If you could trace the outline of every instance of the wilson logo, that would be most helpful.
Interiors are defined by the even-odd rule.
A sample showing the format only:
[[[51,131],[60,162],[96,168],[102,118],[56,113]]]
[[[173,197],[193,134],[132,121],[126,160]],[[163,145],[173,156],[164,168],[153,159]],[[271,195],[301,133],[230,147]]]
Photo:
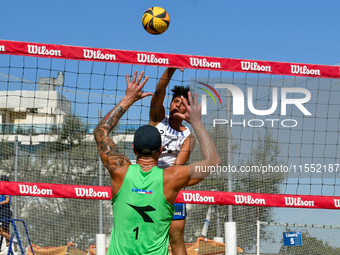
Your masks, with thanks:
[[[84,58],[96,59],[105,60],[116,60],[116,58],[115,54],[104,54],[99,50],[96,51],[87,49],[83,49],[84,53]]]
[[[314,201],[310,200],[311,201],[306,200],[304,201],[299,197],[296,198],[292,197],[285,197],[285,204],[289,206],[305,206],[314,207]]]
[[[334,206],[338,208],[339,206],[340,208],[340,199],[334,199]]]
[[[142,54],[138,53],[137,56],[137,61],[143,63],[151,63],[164,64],[168,64],[170,63],[168,58],[156,58],[154,54],[148,55],[150,54]]]
[[[260,65],[256,62],[241,61],[241,69],[243,70],[260,71],[271,72],[271,66]]]
[[[19,185],[19,191],[21,194],[36,195],[53,195],[53,190],[51,189],[40,189],[36,186],[38,185],[31,186],[27,185]]]
[[[265,199],[253,198],[249,195],[248,196],[240,195],[234,195],[235,197],[235,203],[238,204],[259,204],[264,205],[266,204]]]
[[[190,58],[190,65],[196,67],[204,67],[217,68],[221,68],[221,63],[219,62],[208,62],[207,59],[203,58],[204,59],[196,58]]]
[[[103,192],[99,191],[97,192],[92,189],[93,188],[86,189],[88,188],[75,188],[76,196],[79,197],[100,197],[109,198],[109,196],[108,192]]]
[[[192,202],[190,201],[197,202],[215,202],[215,201],[213,196],[202,196],[198,193],[194,194],[190,193],[183,193],[183,198],[185,202]]]
[[[31,54],[45,55],[52,56],[62,56],[61,54],[61,50],[47,49],[47,47],[46,46],[28,45],[27,44],[28,49],[28,53]]]
[[[319,69],[308,69],[307,66],[293,65],[291,65],[291,73],[294,74],[298,74],[315,75],[319,75],[320,77],[321,73]]]
[[[4,45],[0,45],[0,50],[1,52],[5,52],[5,46]]]

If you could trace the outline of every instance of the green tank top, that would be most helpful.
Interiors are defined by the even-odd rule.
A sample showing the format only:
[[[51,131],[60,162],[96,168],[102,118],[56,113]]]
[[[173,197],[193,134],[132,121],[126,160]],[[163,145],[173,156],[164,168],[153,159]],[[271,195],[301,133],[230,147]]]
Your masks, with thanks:
[[[139,164],[134,165],[130,165],[126,174],[122,185],[119,191],[112,200],[113,218],[113,224],[110,245],[108,251],[108,255],[127,255],[138,254],[143,255],[147,254],[158,255],[168,254],[169,229],[174,212],[174,206],[169,203],[164,196],[163,183],[163,169],[154,166],[149,172],[143,172]]]

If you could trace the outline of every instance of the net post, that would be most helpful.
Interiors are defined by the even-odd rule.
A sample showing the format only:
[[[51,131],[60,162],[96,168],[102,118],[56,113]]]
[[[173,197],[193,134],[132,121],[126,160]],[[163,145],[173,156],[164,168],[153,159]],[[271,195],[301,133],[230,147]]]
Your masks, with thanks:
[[[225,254],[228,255],[236,255],[237,253],[237,239],[236,226],[236,222],[225,222]]]
[[[99,255],[106,255],[106,245],[105,238],[106,240],[105,234],[97,234],[96,237],[96,254]]]
[[[101,200],[99,200],[99,234],[103,234],[103,201]],[[102,164],[100,156],[99,157],[99,162],[98,160],[99,168],[98,178],[99,180],[99,186],[100,186],[104,185],[102,183],[103,174],[102,173]],[[101,120],[102,116],[102,112],[100,109],[98,112],[98,124]]]
[[[18,141],[18,137],[16,134],[15,139],[15,144],[14,161],[14,181],[17,182],[18,180],[18,156],[19,146]],[[13,215],[16,220],[17,218],[17,196],[14,196],[14,210]]]
[[[261,223],[258,219],[257,221],[257,234],[256,249],[256,255],[260,255],[260,225]]]
[[[227,155],[227,159],[228,165],[231,165],[232,155],[232,138],[231,127],[232,126],[228,125],[227,130],[227,146],[228,150]],[[228,122],[230,122],[231,116],[231,94],[230,90],[227,90],[227,118]],[[232,184],[232,174],[229,170],[228,175],[228,192],[232,192],[233,191]],[[233,222],[232,205],[228,205],[228,220],[229,222]]]

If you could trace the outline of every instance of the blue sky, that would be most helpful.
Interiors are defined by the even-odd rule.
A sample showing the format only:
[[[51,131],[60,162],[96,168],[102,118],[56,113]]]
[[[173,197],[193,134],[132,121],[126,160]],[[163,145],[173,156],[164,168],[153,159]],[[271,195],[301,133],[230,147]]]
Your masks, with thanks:
[[[20,1],[2,1],[1,26],[1,39],[32,42],[131,50],[186,54],[220,57],[291,62],[333,65],[340,62],[339,32],[340,20],[338,16],[340,5],[339,1],[272,1],[239,1],[217,0],[212,1],[192,0],[152,1],[148,0],[112,1],[91,1],[87,0],[77,1]],[[141,21],[144,11],[153,6],[159,6],[164,8],[168,11],[171,20],[169,29],[162,35],[150,35],[142,28]]]

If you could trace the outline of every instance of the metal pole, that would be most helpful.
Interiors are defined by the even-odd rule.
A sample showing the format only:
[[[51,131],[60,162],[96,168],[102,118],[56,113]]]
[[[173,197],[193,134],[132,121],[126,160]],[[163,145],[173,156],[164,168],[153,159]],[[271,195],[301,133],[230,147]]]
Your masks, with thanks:
[[[256,250],[256,254],[259,255],[260,255],[260,222],[261,221],[257,220],[257,235]]]
[[[230,125],[228,125],[227,128],[227,144],[228,148],[227,155],[227,159],[228,165],[231,165],[232,157],[232,150],[231,129]],[[227,117],[228,123],[230,123],[231,115],[231,93],[228,89],[227,92]],[[232,192],[232,174],[230,170],[228,173],[228,192]],[[229,222],[233,222],[232,205],[228,205],[228,220]]]
[[[14,161],[14,181],[17,182],[18,180],[18,150],[19,152],[18,143],[18,136],[15,136],[15,144]],[[17,198],[18,197],[14,196],[14,219],[17,219]]]
[[[99,234],[102,234],[103,232],[103,201],[101,200],[99,200]],[[99,180],[99,186],[101,186],[103,185],[102,180],[102,163],[99,155],[99,172],[98,176]],[[100,123],[102,116],[101,110],[98,111],[98,117]]]
[[[219,205],[217,205],[215,206],[216,212],[216,237],[221,237],[220,221]]]

